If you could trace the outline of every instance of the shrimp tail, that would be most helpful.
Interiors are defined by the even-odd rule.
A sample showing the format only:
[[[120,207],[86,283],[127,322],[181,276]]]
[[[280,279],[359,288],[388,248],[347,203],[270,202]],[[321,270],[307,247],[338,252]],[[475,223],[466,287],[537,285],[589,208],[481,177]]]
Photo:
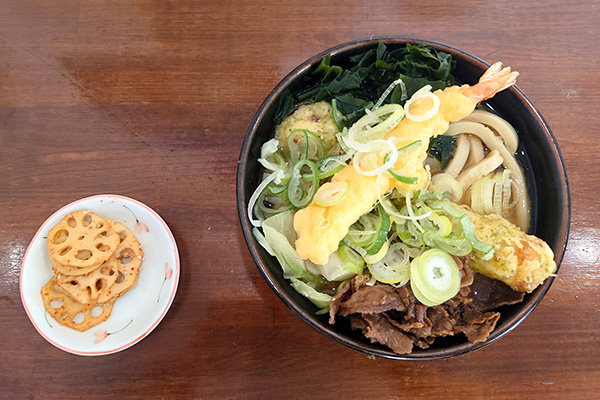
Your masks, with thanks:
[[[473,86],[464,85],[461,89],[462,94],[479,101],[483,101],[492,97],[497,93],[515,84],[516,83],[516,79],[519,74],[517,71],[511,71],[511,67],[503,67],[502,62],[496,62],[486,70],[486,71],[481,77],[478,83]]]

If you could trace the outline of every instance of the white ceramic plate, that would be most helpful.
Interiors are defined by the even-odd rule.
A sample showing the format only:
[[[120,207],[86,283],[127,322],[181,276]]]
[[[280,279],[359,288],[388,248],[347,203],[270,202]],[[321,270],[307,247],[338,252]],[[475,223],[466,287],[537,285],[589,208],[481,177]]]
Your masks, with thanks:
[[[180,272],[180,264],[177,246],[171,231],[161,217],[149,207],[135,200],[117,195],[97,195],[75,201],[58,210],[44,222],[35,235],[26,252],[22,263],[20,281],[21,298],[25,309],[30,319],[37,330],[48,342],[65,351],[78,355],[93,356],[110,354],[129,348],[147,336],[162,320],[173,301],[177,289]],[[50,261],[47,254],[47,232],[67,214],[77,210],[89,210],[103,217],[112,219],[125,225],[134,232],[144,251],[144,257],[137,285],[115,301],[111,316],[106,321],[83,332],[60,325],[45,311],[40,291],[53,275]]]

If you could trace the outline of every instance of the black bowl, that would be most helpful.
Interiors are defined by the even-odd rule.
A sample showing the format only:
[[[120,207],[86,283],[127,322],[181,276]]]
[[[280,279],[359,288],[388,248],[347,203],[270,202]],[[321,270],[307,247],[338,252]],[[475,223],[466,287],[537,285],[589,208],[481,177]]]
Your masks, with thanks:
[[[317,308],[308,300],[296,292],[282,275],[282,271],[276,259],[272,257],[256,242],[247,215],[247,204],[259,181],[262,169],[257,160],[260,156],[260,146],[274,135],[273,117],[280,98],[285,89],[295,92],[304,85],[304,77],[317,66],[325,55],[332,54],[332,64],[343,63],[350,55],[362,53],[376,46],[381,39],[390,49],[410,43],[424,43],[452,55],[457,64],[453,73],[457,84],[475,84],[489,65],[481,59],[444,44],[409,38],[374,38],[339,45],[311,58],[292,71],[274,88],[260,107],[249,127],[242,146],[237,173],[237,199],[239,216],[247,245],[263,277],[283,302],[302,320],[318,332],[343,345],[370,355],[397,360],[427,360],[447,358],[467,353],[492,343],[516,327],[536,306],[542,299],[552,283],[554,278],[548,279],[525,298],[524,302],[511,306],[504,306],[501,311],[501,318],[486,342],[473,344],[468,342],[462,335],[437,339],[433,346],[425,350],[415,348],[411,354],[399,355],[384,346],[372,343],[359,332],[352,330],[344,318],[339,318],[335,325],[327,324],[328,315],[315,315]],[[493,110],[512,124],[519,134],[521,143],[518,157],[524,167],[532,205],[531,233],[545,240],[554,251],[557,265],[561,262],[566,247],[570,221],[570,196],[565,166],[555,139],[546,123],[521,90],[513,86],[485,102],[484,106]]]

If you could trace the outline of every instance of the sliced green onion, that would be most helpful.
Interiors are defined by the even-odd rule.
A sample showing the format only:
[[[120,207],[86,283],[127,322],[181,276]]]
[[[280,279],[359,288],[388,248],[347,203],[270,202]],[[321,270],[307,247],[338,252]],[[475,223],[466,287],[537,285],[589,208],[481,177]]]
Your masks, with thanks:
[[[319,180],[321,180],[329,177],[332,176],[347,166],[346,164],[342,163],[341,163],[332,168],[329,169],[319,174]]]
[[[337,106],[337,98],[336,100],[335,98],[331,100],[332,110],[332,114],[334,122],[336,125],[339,131],[341,131],[344,127],[344,123],[343,125],[342,119],[346,119],[345,118],[339,110]]]
[[[441,193],[423,193],[419,194],[418,199],[423,201],[436,199],[434,200],[441,200],[450,196],[450,193],[446,191],[447,192]]]
[[[418,181],[418,177],[410,177],[399,174],[392,169],[389,169],[388,171],[392,177],[399,181],[399,182],[409,184],[416,184]]]
[[[452,203],[441,201],[433,201],[430,206],[435,209],[440,209],[459,220],[465,237],[467,239],[471,242],[473,248],[483,253],[482,259],[486,261],[492,258],[494,254],[494,247],[483,242],[477,238],[473,224],[466,213],[462,210],[453,206]]]
[[[253,226],[257,227],[261,226],[261,221],[253,218],[254,209],[257,201],[259,197],[265,189],[270,183],[283,175],[283,171],[277,170],[272,173],[268,176],[261,182],[253,193],[248,203],[247,212],[248,218],[250,222]]]
[[[423,230],[434,230],[434,225],[431,219],[434,213],[430,208],[425,206],[417,201],[413,207],[413,210],[416,216],[427,215],[426,217],[417,221]]]
[[[473,248],[483,253],[482,260],[486,261],[492,258],[494,254],[494,250],[493,246],[485,243],[478,239],[476,235],[474,226],[472,222],[466,214],[466,213],[460,218],[460,222],[462,226],[465,237],[471,242]]]
[[[419,247],[423,246],[422,234],[416,227],[415,223],[412,221],[407,221],[403,224],[396,224],[396,231],[398,235],[402,242],[410,246],[415,247]]]
[[[344,137],[344,141],[347,146],[356,151],[365,153],[373,151],[377,149],[376,142],[387,133],[393,129],[404,117],[404,111],[401,105],[395,104],[387,104],[371,112],[367,113],[352,125]]]
[[[389,248],[389,243],[388,245],[387,239],[383,244],[380,249],[376,254],[370,255],[365,252],[366,253],[362,255],[362,257],[367,264],[372,264],[376,263],[385,257]]]
[[[291,206],[284,200],[277,196],[268,196],[263,193],[257,201],[257,205],[260,210],[266,215],[272,215],[288,210]],[[266,201],[269,205],[265,204]]]
[[[317,165],[319,172],[319,180],[327,178],[333,175],[341,170],[347,166],[345,161],[349,158],[346,156],[332,155],[334,156],[328,156],[316,161],[315,164]]]
[[[328,207],[334,205],[338,203],[346,196],[349,191],[350,186],[347,182],[340,181],[336,182],[331,182],[327,183],[320,187],[314,197],[315,203],[323,207]]]
[[[278,151],[273,154],[273,158],[278,164],[281,169],[285,170],[287,165],[287,161],[285,159],[280,153],[280,151]]]
[[[432,212],[429,219],[437,229],[436,234],[441,237],[445,237],[449,235],[452,231],[453,226],[452,223],[448,217]]]
[[[433,307],[440,304],[442,304],[435,301],[431,300],[424,295],[419,288],[420,287],[413,282],[415,281],[411,279],[411,289],[413,293],[418,300],[425,305],[429,307]]]
[[[416,122],[420,122],[428,120],[435,116],[438,113],[440,105],[440,99],[436,95],[431,92],[431,85],[426,85],[413,94],[413,96],[405,103],[404,108],[405,113],[407,118],[411,120]],[[410,108],[413,102],[421,98],[425,98],[428,97],[433,100],[433,104],[431,108],[421,115],[416,115],[411,113]]]
[[[338,142],[344,154],[351,156],[355,151],[355,150],[346,144],[347,136],[348,132],[348,128],[344,128],[341,132],[339,132],[335,135]]]
[[[403,175],[394,170],[393,167],[387,170],[393,178],[397,180],[402,183],[411,184],[416,184],[418,181],[418,177],[411,177]],[[422,142],[419,139],[399,149],[398,150],[398,159],[402,155],[412,151],[420,147]],[[384,158],[384,163],[387,163],[389,159],[389,152]]]
[[[387,198],[381,196],[381,193],[378,192],[378,197],[380,205],[381,204],[392,220],[393,222],[402,223],[401,221],[410,220],[416,220],[421,219],[427,217],[427,215],[423,216],[413,216],[402,214],[403,211],[407,211],[407,207],[403,207],[400,213],[397,210],[393,203]],[[377,186],[380,187],[380,180],[382,175],[377,175]]]
[[[306,159],[302,159],[294,164],[290,181],[288,187],[288,197],[291,205],[297,208],[302,208],[307,206],[312,200],[318,188],[319,181],[318,180],[318,171],[314,162]],[[302,186],[301,181],[305,181],[305,177],[302,171],[307,166],[310,172],[305,176],[310,177],[307,188]]]
[[[442,210],[453,217],[460,219],[463,215],[465,215],[464,211],[458,208],[455,208],[451,203],[444,201],[434,201],[430,203],[430,207],[437,210]]]
[[[372,149],[367,152],[356,151],[353,156],[353,165],[356,171],[362,175],[369,176],[374,176],[378,175],[392,167],[396,163],[398,156],[398,151],[392,141],[393,140],[384,140],[379,139],[368,142]],[[361,158],[364,156],[372,157],[376,162],[379,162],[379,158],[378,153],[386,147],[388,147],[387,156],[383,164],[375,167],[375,168],[368,170],[363,169],[361,165]]]
[[[300,129],[293,131],[288,135],[287,140],[289,150],[292,161],[296,162],[303,159],[316,160],[323,157],[325,154],[324,146],[321,140],[316,134],[309,130],[305,129]]]
[[[289,179],[288,181],[283,183],[284,184],[276,184],[275,182],[271,182],[268,186],[269,191],[273,194],[275,195],[279,195],[284,192],[287,191],[289,183]]]
[[[390,229],[390,220],[388,215],[383,208],[379,202],[377,205],[378,217],[376,229],[378,232],[377,236],[374,241],[367,249],[367,254],[372,255],[377,254],[383,245],[386,241],[388,233]]]
[[[511,169],[504,169],[503,171],[495,173],[491,173],[479,179],[473,183],[471,191],[471,208],[477,213],[485,215],[491,213],[497,214],[506,218],[510,215],[510,201],[512,190]]]
[[[411,202],[412,200],[412,192],[408,191],[405,196],[406,202],[406,209],[407,213],[417,229],[421,232],[424,232],[424,230],[421,225],[420,226],[419,220],[427,218],[431,213],[431,211],[428,212],[422,215],[416,216]]]
[[[421,148],[422,142],[421,140],[417,140],[413,142],[412,142],[405,146],[398,149],[399,156],[404,155],[417,149]],[[398,139],[394,141],[401,140],[399,139]]]
[[[380,97],[373,107],[373,111],[374,110],[380,107],[388,96],[397,85],[400,84],[402,89],[402,93],[406,93],[406,87],[402,79],[400,78],[391,83],[386,89]]]
[[[364,250],[364,248],[354,245],[349,239],[347,235],[342,241],[345,245],[349,247],[358,253],[362,256],[366,255],[366,250]]]
[[[454,177],[449,174],[444,173],[440,173],[433,176],[431,180],[434,189],[436,193],[443,194],[447,192],[449,193],[449,199],[454,202],[458,202],[462,198],[463,194],[463,187]]]
[[[365,263],[362,257],[356,252],[349,247],[342,243],[341,243],[338,249],[338,255],[341,260],[343,264],[342,267],[347,270],[356,274],[362,273],[364,268]]]
[[[429,229],[422,234],[422,238],[425,245],[432,248],[438,248],[452,255],[459,256],[465,256],[471,253],[473,248],[470,241],[466,238],[442,237]]]
[[[386,104],[366,114],[350,127],[349,136],[358,141],[363,143],[366,141],[382,137],[391,130],[401,121],[404,116],[404,110],[400,104]]]
[[[372,276],[376,278],[379,282],[393,284],[401,282],[409,277],[410,267],[410,261],[408,248],[404,245],[400,243],[394,243],[389,248],[384,257],[378,262],[370,264],[367,266]]]
[[[426,251],[412,261],[410,266],[411,286],[415,295],[420,302],[428,306],[435,306],[443,303],[455,296],[458,292],[460,288],[461,277],[458,266],[452,257],[444,251],[439,249],[431,249]]]
[[[374,230],[374,226],[371,220],[366,216],[362,216],[356,223],[351,226],[347,235],[348,240],[355,246],[360,247],[365,246],[370,243],[374,240],[375,236],[378,232]]]
[[[269,158],[273,157],[276,163],[277,161],[274,157],[278,150],[278,146],[279,142],[277,139],[271,139],[263,144],[261,148],[261,156],[257,161],[265,168],[272,171],[276,170],[281,165],[276,165],[271,162]]]

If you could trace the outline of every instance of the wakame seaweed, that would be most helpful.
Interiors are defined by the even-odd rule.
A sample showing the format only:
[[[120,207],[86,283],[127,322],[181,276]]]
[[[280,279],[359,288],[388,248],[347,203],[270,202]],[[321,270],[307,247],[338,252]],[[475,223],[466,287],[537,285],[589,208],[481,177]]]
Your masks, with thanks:
[[[429,145],[428,149],[428,153],[442,163],[440,167],[443,171],[452,159],[456,145],[456,138],[453,136],[449,136],[441,135],[431,139]]]
[[[376,48],[349,57],[348,69],[338,65],[331,65],[331,56],[327,55],[306,79],[306,88],[296,93],[287,92],[282,95],[274,119],[276,124],[281,123],[292,111],[297,103],[309,101],[315,102],[325,100],[329,101],[336,99],[338,109],[344,116],[343,121],[348,127],[365,113],[365,109],[372,107],[391,83],[400,78],[404,84],[396,86],[384,102],[403,104],[419,89],[428,84],[432,86],[432,90],[442,89],[454,84],[453,72],[456,63],[450,54],[442,52],[424,44],[410,44],[390,51],[381,40]]]

